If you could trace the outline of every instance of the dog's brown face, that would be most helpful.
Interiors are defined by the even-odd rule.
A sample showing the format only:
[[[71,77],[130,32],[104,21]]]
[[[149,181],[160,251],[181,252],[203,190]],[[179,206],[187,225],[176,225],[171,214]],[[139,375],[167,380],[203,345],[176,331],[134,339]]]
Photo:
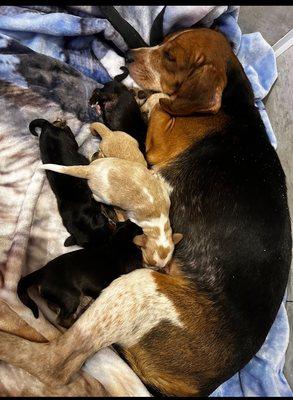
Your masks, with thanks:
[[[132,77],[143,88],[165,93],[171,96],[170,99],[161,99],[160,104],[165,111],[173,115],[188,115],[198,112],[205,112],[216,113],[221,105],[221,96],[227,82],[226,72],[228,61],[235,58],[230,45],[226,38],[220,33],[215,30],[204,28],[190,29],[175,33],[165,38],[163,44],[154,47],[132,50],[131,57],[133,61],[129,66],[129,70]]]

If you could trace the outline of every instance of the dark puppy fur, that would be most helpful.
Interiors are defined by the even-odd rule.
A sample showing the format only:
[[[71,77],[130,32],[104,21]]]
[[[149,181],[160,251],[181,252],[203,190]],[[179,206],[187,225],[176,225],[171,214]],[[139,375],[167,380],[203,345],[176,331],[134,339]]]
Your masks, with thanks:
[[[106,83],[101,89],[99,88],[95,89],[89,101],[89,104],[96,107],[98,115],[102,115],[104,123],[113,131],[122,131],[127,133],[133,137],[138,141],[140,150],[145,154],[145,142],[147,127],[142,117],[140,109],[136,101],[134,95],[121,82],[129,74],[125,67],[125,72],[115,77],[113,81]]]
[[[95,248],[79,250],[61,255],[48,263],[40,269],[24,277],[19,281],[18,288],[18,296],[25,305],[31,309],[35,317],[38,318],[39,312],[37,305],[29,296],[27,292],[30,287],[34,285],[39,286],[41,296],[48,301],[48,306],[53,309],[59,307],[58,322],[61,326],[69,327],[73,322],[74,314],[79,306],[82,295],[89,296],[95,299],[102,290],[110,284],[116,278],[135,269],[142,267],[142,262],[141,251],[133,244],[132,239],[138,234],[143,233],[139,227],[128,220],[123,223],[118,223],[119,226],[109,242]]]
[[[56,197],[59,211],[64,225],[71,235],[63,245],[68,246],[76,244],[85,247],[96,245],[107,240],[111,232],[107,218],[101,212],[101,205],[93,199],[91,191],[88,186],[86,180],[64,175],[49,171],[46,171],[47,178]],[[41,157],[43,163],[56,163],[64,165],[88,165],[89,161],[82,154],[78,153],[78,145],[72,132],[69,127],[65,123],[58,121],[52,124],[48,121],[44,119],[35,119],[30,123],[29,128],[33,135],[38,136],[36,129],[40,129],[39,142]]]

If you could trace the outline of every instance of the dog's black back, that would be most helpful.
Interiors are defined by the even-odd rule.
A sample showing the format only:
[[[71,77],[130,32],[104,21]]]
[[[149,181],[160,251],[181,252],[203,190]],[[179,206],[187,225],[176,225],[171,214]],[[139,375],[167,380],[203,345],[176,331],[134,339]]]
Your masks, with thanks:
[[[77,244],[83,247],[95,245],[108,239],[110,232],[107,219],[101,212],[101,205],[94,200],[86,180],[70,176],[49,171],[46,171],[47,178],[56,197],[59,211],[64,225],[72,236],[66,240],[65,245],[70,245]],[[41,157],[43,163],[51,163],[65,165],[88,165],[89,161],[82,154],[78,153],[78,145],[72,132],[68,126],[59,122],[52,124],[46,120],[42,119],[36,119],[30,123],[29,128],[32,134],[37,136],[36,128],[40,130],[39,144]]]
[[[128,220],[124,223],[118,223],[118,227],[108,243],[91,248],[79,250],[64,254],[52,260],[40,269],[26,276],[20,280],[18,287],[18,295],[22,302],[33,311],[34,316],[38,318],[39,312],[37,306],[27,293],[28,289],[33,285],[39,285],[41,290],[41,294],[46,300],[60,308],[59,321],[61,324],[72,317],[78,307],[80,300],[82,294],[95,298],[99,295],[100,291],[106,287],[115,279],[121,275],[142,267],[142,259],[141,252],[132,241],[135,235],[143,233],[140,228]]]
[[[223,325],[219,330],[230,332],[231,351],[236,348],[231,357],[235,362],[235,372],[244,366],[262,345],[275,318],[285,292],[291,260],[292,245],[290,219],[287,201],[285,176],[276,152],[270,143],[259,113],[255,106],[252,89],[245,74],[231,69],[228,75],[228,83],[222,97],[222,109],[229,118],[229,122],[223,130],[213,132],[181,154],[174,162],[161,172],[172,187],[170,217],[173,230],[183,233],[183,239],[176,247],[174,256],[182,267],[185,276],[189,277],[202,292],[212,300],[219,311]]]

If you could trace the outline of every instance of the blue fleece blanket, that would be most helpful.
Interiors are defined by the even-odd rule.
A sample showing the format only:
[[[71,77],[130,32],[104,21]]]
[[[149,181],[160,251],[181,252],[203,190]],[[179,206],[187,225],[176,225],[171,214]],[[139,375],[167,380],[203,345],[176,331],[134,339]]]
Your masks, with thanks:
[[[70,93],[70,77],[74,77],[73,82],[79,82],[83,89],[78,90],[82,96],[88,96],[95,85],[105,83],[120,72],[119,68],[124,64],[123,54],[128,48],[124,39],[103,16],[98,6],[71,6],[67,7],[43,6],[0,6],[0,89],[5,84],[16,86],[25,90],[30,89],[42,96],[43,106],[46,106],[46,94],[49,102],[59,103],[60,107],[79,121],[86,123],[94,120],[86,100],[72,93],[69,99],[60,89],[64,79]],[[198,24],[209,27],[218,26],[228,37],[253,87],[256,105],[259,109],[272,145],[276,148],[277,142],[262,100],[268,93],[277,76],[276,62],[273,50],[259,33],[255,33],[243,35],[237,23],[239,6],[117,6],[116,9],[123,18],[130,23],[147,43],[154,43],[153,33],[154,25],[163,36],[178,29]],[[283,374],[284,359],[289,337],[289,329],[286,311],[283,303],[265,342],[259,352],[243,369],[217,389],[211,396],[217,397],[232,396],[292,396],[292,392]],[[19,90],[16,98],[9,99],[21,112],[22,116],[29,115],[33,106]],[[123,82],[130,87],[136,84],[128,76]],[[21,122],[20,118],[10,122],[18,129]]]

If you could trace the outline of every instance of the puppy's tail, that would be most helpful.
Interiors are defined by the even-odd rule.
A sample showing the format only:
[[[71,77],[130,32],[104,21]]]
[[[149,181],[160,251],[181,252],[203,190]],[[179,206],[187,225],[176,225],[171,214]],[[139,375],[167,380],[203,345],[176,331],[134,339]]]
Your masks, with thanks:
[[[101,123],[97,122],[90,124],[90,130],[92,135],[96,136],[100,136],[101,139],[105,136],[113,133],[108,127]]]
[[[35,318],[39,318],[39,312],[37,304],[32,300],[28,293],[28,289],[33,285],[36,285],[40,283],[43,274],[43,270],[37,270],[20,279],[17,289],[18,296],[22,303],[27,307],[31,309]]]
[[[40,169],[43,169],[52,171],[72,176],[81,178],[88,179],[89,175],[89,165],[66,166],[54,164],[44,164],[40,166]]]
[[[35,136],[38,136],[36,129],[37,128],[41,129],[41,132],[44,128],[51,127],[52,127],[52,124],[48,121],[44,119],[36,119],[32,121],[31,121],[29,125],[29,129],[31,133]]]

